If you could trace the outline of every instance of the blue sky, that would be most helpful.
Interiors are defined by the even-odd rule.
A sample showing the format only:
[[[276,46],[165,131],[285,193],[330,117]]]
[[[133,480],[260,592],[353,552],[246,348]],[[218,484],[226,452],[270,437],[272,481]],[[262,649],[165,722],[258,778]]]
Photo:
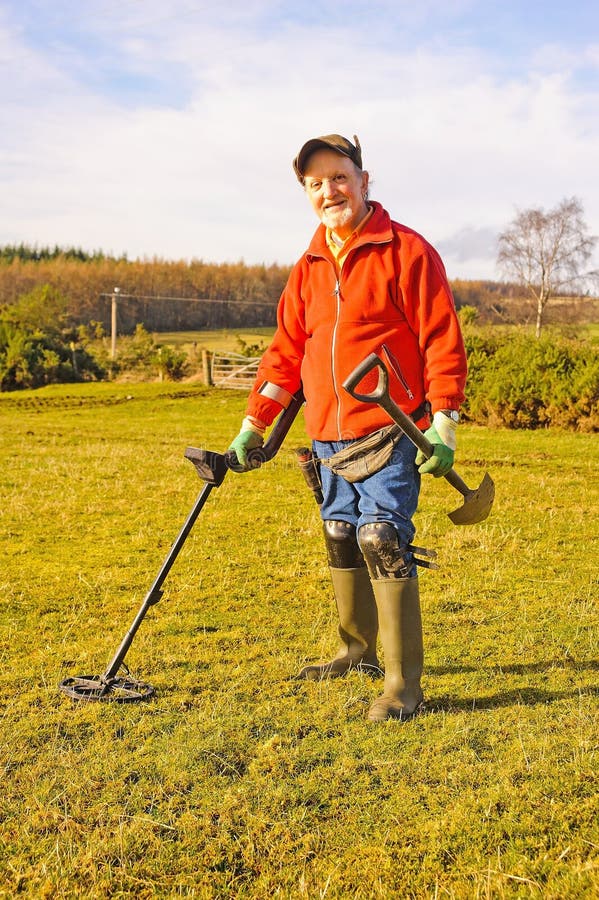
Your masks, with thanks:
[[[0,0],[0,244],[72,245],[143,258],[292,263],[304,249],[317,222],[291,170],[291,160],[306,138],[329,132],[359,135],[372,181],[371,197],[381,200],[394,218],[420,231],[440,249],[451,278],[495,278],[496,237],[520,208],[555,206],[563,197],[579,196],[590,231],[599,235],[599,5],[595,2],[471,2],[467,0],[353,0],[302,4],[270,0],[171,0],[59,0],[55,2]]]

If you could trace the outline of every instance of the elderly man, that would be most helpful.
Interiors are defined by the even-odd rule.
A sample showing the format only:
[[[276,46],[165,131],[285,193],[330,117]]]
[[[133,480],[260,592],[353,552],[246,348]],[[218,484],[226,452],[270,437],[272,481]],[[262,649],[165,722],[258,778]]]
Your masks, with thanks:
[[[422,707],[423,642],[417,571],[411,545],[415,531],[413,523],[422,474],[444,475],[453,464],[459,408],[464,396],[466,361],[462,338],[443,264],[435,249],[415,231],[392,220],[380,203],[368,200],[369,173],[362,168],[361,146],[355,135],[354,142],[333,133],[306,141],[292,165],[320,222],[308,248],[294,267],[279,303],[276,333],[261,362],[240,432],[231,445],[239,460],[239,470],[247,470],[247,452],[262,445],[265,430],[302,384],[306,401],[305,424],[321,467],[323,501],[321,509],[326,547],[339,619],[340,651],[331,662],[305,667],[298,676],[307,679],[342,676],[354,667],[378,674],[377,637],[380,631],[385,666],[384,689],[368,711],[369,720],[408,719]],[[389,417],[378,405],[357,402],[341,386],[357,364],[374,351],[388,363],[390,392],[397,404],[419,425],[435,448],[427,461],[401,433],[388,438]],[[354,481],[335,470],[336,453],[358,457],[368,436],[375,442],[392,440],[392,452],[383,467]]]

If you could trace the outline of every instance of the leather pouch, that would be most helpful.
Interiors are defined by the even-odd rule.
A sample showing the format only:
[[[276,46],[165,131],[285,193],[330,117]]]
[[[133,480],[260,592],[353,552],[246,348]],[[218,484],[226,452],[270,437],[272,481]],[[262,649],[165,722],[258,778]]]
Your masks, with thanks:
[[[381,470],[389,461],[394,449],[403,434],[401,430],[395,423],[353,442],[347,447],[325,459],[320,459],[321,464],[331,469],[333,473],[341,476],[349,482],[359,482]]]

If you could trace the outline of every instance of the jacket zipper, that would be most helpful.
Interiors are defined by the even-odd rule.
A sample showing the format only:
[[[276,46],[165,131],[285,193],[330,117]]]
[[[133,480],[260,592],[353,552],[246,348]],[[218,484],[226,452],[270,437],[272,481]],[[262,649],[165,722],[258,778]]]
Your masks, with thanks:
[[[333,387],[337,402],[337,416],[336,416],[338,435],[338,440],[342,440],[341,421],[341,405],[340,394],[338,389],[334,363],[336,342],[338,328],[340,315],[340,272],[338,276],[335,267],[332,262],[335,276],[335,285],[333,293],[336,299],[336,309],[335,324],[333,330],[331,345],[331,368]],[[413,395],[406,380],[398,367],[397,375],[409,398],[413,399]],[[352,247],[348,253],[353,253],[361,244],[356,247]],[[368,243],[387,243],[388,241],[371,241]],[[326,259],[327,257],[319,253],[314,255]]]
[[[336,276],[335,286],[333,292],[335,297],[336,307],[335,325],[334,325],[331,344],[331,367],[333,387],[337,402],[337,414],[336,418],[337,422],[338,440],[341,440],[341,404],[334,363],[336,343],[340,314],[340,278]]]

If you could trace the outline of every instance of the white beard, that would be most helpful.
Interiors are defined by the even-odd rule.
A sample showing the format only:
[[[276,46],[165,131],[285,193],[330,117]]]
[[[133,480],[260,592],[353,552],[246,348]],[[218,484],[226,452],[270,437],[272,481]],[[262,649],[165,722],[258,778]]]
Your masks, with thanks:
[[[349,205],[345,205],[340,211],[336,207],[322,211],[321,219],[322,223],[334,231],[339,228],[345,226],[351,222],[354,215],[354,211]]]

